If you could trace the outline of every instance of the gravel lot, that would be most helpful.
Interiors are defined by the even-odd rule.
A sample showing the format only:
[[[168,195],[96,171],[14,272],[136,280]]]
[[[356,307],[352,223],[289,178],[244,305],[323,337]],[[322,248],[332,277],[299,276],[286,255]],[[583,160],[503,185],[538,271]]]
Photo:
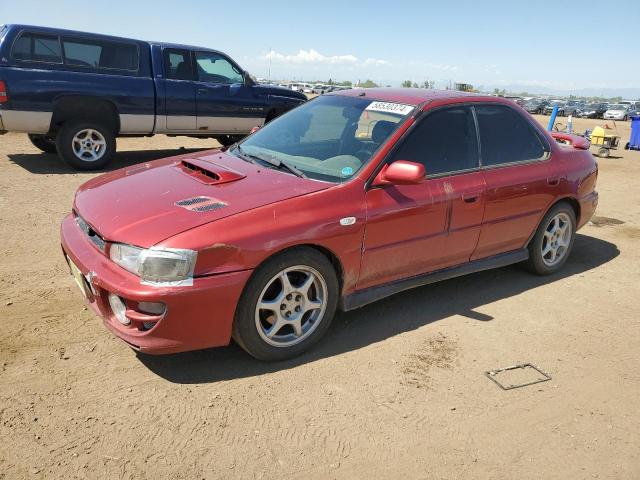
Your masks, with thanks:
[[[343,478],[640,479],[640,323],[638,303],[640,296],[640,152],[617,151],[612,158],[600,160],[598,217],[578,234],[573,253],[562,273],[548,278],[533,277],[516,266],[477,274],[410,291],[338,317],[325,340],[311,353],[283,364],[262,364],[235,346],[163,357],[140,357],[111,335],[85,306],[60,253],[58,225],[69,210],[75,188],[95,174],[75,173],[54,156],[38,152],[23,135],[7,134],[0,141],[0,479],[31,478]],[[121,139],[115,168],[180,153],[179,147],[190,149],[211,148],[215,141],[160,137],[145,139]],[[531,362],[552,376],[552,381],[503,392],[483,372],[521,362]],[[629,124],[617,125],[625,143],[629,137]],[[579,131],[598,121],[576,121]]]

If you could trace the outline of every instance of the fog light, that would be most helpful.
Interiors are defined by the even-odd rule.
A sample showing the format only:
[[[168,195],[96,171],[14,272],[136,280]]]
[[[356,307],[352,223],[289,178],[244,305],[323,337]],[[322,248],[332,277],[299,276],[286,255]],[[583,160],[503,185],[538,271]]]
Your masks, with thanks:
[[[138,310],[139,310],[145,313],[156,315],[160,315],[164,314],[166,308],[164,303],[158,302],[138,302]]]
[[[130,325],[130,320],[125,316],[126,306],[123,300],[118,296],[110,292],[108,296],[109,303],[114,314],[116,318],[121,324],[126,325]]]

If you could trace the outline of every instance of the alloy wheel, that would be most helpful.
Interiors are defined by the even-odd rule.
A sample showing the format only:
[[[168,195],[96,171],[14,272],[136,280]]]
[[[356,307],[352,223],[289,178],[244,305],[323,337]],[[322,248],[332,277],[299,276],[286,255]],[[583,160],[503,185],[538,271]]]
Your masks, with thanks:
[[[99,160],[104,154],[106,150],[106,141],[103,135],[98,131],[94,129],[83,129],[76,133],[72,140],[72,148],[75,156],[84,161],[93,162]]]
[[[269,280],[259,296],[255,311],[255,325],[260,336],[267,344],[278,347],[289,347],[300,343],[309,337],[317,329],[323,318],[327,307],[328,291],[325,280],[317,270],[305,265],[297,265],[284,269]]]
[[[571,243],[572,231],[572,221],[566,213],[560,212],[551,219],[545,230],[541,246],[541,254],[544,264],[549,267],[553,267],[563,259],[567,252]]]

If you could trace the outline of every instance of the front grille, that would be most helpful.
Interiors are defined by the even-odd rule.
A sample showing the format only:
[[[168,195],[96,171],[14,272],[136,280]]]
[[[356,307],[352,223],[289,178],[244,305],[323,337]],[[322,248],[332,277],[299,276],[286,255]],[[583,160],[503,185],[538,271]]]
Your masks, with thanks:
[[[95,244],[97,248],[103,252],[105,252],[105,242],[103,238],[81,217],[77,213],[75,218],[77,223],[79,227],[88,237],[91,242]]]

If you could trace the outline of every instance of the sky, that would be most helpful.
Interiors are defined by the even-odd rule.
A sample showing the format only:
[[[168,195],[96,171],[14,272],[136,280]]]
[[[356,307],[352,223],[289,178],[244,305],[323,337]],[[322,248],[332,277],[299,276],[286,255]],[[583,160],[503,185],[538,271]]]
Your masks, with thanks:
[[[586,88],[598,90],[640,88],[640,0],[580,1],[517,0],[361,1],[306,0],[298,1],[208,0],[157,1],[112,0],[96,2],[61,0],[0,0],[0,23],[23,23],[81,30],[142,39],[199,45],[224,51],[256,77],[273,79],[374,81],[379,84],[396,86],[406,79],[420,83],[429,79],[441,87],[450,81],[495,87],[523,86],[532,92],[548,89],[573,91]]]

